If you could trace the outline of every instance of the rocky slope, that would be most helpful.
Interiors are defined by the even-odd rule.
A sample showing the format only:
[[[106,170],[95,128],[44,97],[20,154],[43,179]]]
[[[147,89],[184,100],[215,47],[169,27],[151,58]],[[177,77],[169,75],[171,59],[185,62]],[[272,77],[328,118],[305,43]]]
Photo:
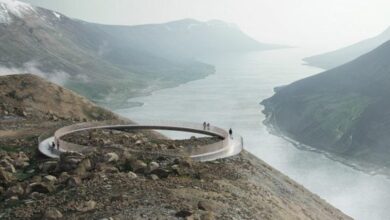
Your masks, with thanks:
[[[390,163],[388,159],[390,155],[389,137],[390,127],[390,103],[388,98],[390,93],[390,41],[369,53],[351,62],[336,68],[277,89],[276,94],[263,102],[269,123],[284,134],[302,143],[323,151],[329,152],[346,160],[351,164],[359,163],[361,168],[374,169],[389,174]]]
[[[205,163],[200,163],[184,158],[175,158],[151,155],[147,153],[130,153],[127,149],[132,148],[132,142],[138,147],[170,146],[174,147],[192,145],[214,140],[194,139],[184,141],[164,140],[156,143],[153,136],[141,133],[133,134],[125,134],[114,131],[96,131],[90,139],[91,143],[110,132],[116,134],[109,142],[129,143],[117,148],[103,146],[97,146],[96,151],[83,155],[75,153],[62,154],[59,160],[48,159],[38,154],[36,137],[41,133],[54,127],[75,122],[81,117],[90,120],[115,119],[115,115],[97,107],[80,96],[35,77],[19,75],[15,76],[1,77],[1,97],[3,105],[1,113],[0,144],[0,217],[4,219],[146,219],[154,218],[169,219],[346,219],[350,218],[301,186],[245,151],[236,157]],[[25,91],[30,91],[38,102],[32,104],[27,97],[18,101],[19,97],[24,97]],[[58,96],[46,96],[46,102],[39,101],[40,94],[47,94],[46,90]],[[82,133],[72,137],[84,144]],[[86,114],[83,109],[95,109],[96,114]],[[10,111],[14,107],[27,114]],[[3,85],[12,82],[10,87]],[[55,108],[59,104],[63,108]],[[7,94],[13,94],[10,98]]]
[[[390,39],[390,27],[387,30],[375,37],[368,39],[362,41],[346,47],[333,51],[318,55],[310,57],[304,59],[309,65],[316,66],[325,69],[331,69],[341,65],[349,62],[373,50]]]
[[[47,81],[37,76],[30,74],[20,74],[0,77],[0,111],[3,119],[19,117],[32,118],[61,119],[79,121],[93,120],[116,119],[115,115],[109,111],[103,109],[92,103],[87,99],[69,90]]]

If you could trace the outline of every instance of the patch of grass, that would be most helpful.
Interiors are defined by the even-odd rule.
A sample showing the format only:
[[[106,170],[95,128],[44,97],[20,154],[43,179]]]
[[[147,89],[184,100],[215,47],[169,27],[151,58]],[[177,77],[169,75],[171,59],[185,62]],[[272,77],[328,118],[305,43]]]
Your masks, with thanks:
[[[365,110],[372,101],[369,97],[362,96],[358,94],[343,94],[345,95],[336,94],[334,95],[323,95],[309,96],[304,99],[303,104],[305,106],[303,114],[305,118],[310,120],[317,125],[317,128],[327,133],[329,137],[336,141],[345,135],[355,124]]]
[[[14,152],[16,153],[21,151],[21,147],[11,146],[7,145],[5,146],[0,146],[0,151],[10,152]]]

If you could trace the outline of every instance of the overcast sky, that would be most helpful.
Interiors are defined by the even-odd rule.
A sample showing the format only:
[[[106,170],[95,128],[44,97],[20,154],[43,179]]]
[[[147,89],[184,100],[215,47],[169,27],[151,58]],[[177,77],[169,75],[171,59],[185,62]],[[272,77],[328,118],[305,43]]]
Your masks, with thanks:
[[[68,16],[88,21],[109,24],[116,24],[129,25],[151,23],[157,23],[186,18],[194,18],[200,20],[218,19],[237,24],[241,29],[259,41],[327,50],[341,47],[378,34],[386,29],[390,24],[390,0],[23,0],[27,2],[61,12]]]

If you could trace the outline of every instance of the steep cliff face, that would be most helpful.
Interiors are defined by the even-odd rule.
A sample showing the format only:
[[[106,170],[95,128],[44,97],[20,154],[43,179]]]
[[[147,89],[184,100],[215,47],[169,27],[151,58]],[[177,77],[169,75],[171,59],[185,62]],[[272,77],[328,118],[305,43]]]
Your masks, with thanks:
[[[390,102],[388,98],[390,94],[390,42],[387,42],[375,50],[349,63],[322,73],[293,83],[278,90],[274,96],[262,102],[265,107],[264,111],[268,118],[267,122],[269,122],[286,135],[302,143],[337,155],[355,162],[360,162],[368,166],[373,166],[379,168],[385,167],[389,168],[390,142],[389,134],[390,130]]]
[[[341,219],[351,219],[312,193],[252,155],[245,151],[238,156],[213,162],[201,163],[182,158],[178,159],[154,155],[130,153],[124,148],[102,148],[88,154],[82,155],[73,153],[63,154],[59,160],[49,160],[36,153],[36,137],[43,132],[64,124],[74,123],[80,117],[91,120],[116,119],[115,115],[91,103],[84,98],[53,84],[31,75],[15,75],[0,78],[0,97],[1,101],[0,122],[0,194],[0,216],[5,219],[27,218],[42,219],[52,219],[60,216],[64,219],[99,219],[103,218],[126,219],[146,219],[158,217],[162,219],[182,219],[187,217],[197,219]],[[122,145],[132,139],[129,146],[138,139],[144,144],[140,146],[147,148],[154,144],[154,136],[114,131],[93,132],[91,141],[100,140],[111,132],[124,140],[111,144]],[[163,139],[164,143],[178,146],[178,141]],[[22,113],[11,110],[20,108]],[[92,116],[85,113],[91,110]],[[197,142],[192,139],[188,142]]]

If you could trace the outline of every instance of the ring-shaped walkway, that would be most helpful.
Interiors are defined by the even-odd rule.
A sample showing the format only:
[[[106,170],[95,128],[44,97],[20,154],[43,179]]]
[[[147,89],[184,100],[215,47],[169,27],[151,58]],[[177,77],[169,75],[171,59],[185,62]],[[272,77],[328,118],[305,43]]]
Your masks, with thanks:
[[[67,135],[78,132],[91,130],[102,129],[122,130],[126,131],[131,130],[163,130],[187,132],[211,136],[220,138],[221,140],[214,143],[193,148],[188,148],[184,155],[174,151],[137,151],[142,153],[156,154],[164,156],[181,157],[188,157],[198,161],[210,161],[218,159],[230,157],[239,154],[243,148],[243,141],[242,137],[236,134],[230,136],[228,132],[221,128],[213,126],[205,127],[201,124],[196,123],[184,122],[160,121],[144,122],[140,124],[112,121],[105,121],[101,122],[91,122],[81,123],[63,127],[55,131],[53,136],[49,137],[39,137],[39,151],[46,156],[53,158],[58,158],[61,152],[73,151],[82,153],[90,151],[94,149],[94,147],[81,145],[65,141],[62,138]],[[50,146],[52,142],[59,143],[60,149],[52,149]]]

